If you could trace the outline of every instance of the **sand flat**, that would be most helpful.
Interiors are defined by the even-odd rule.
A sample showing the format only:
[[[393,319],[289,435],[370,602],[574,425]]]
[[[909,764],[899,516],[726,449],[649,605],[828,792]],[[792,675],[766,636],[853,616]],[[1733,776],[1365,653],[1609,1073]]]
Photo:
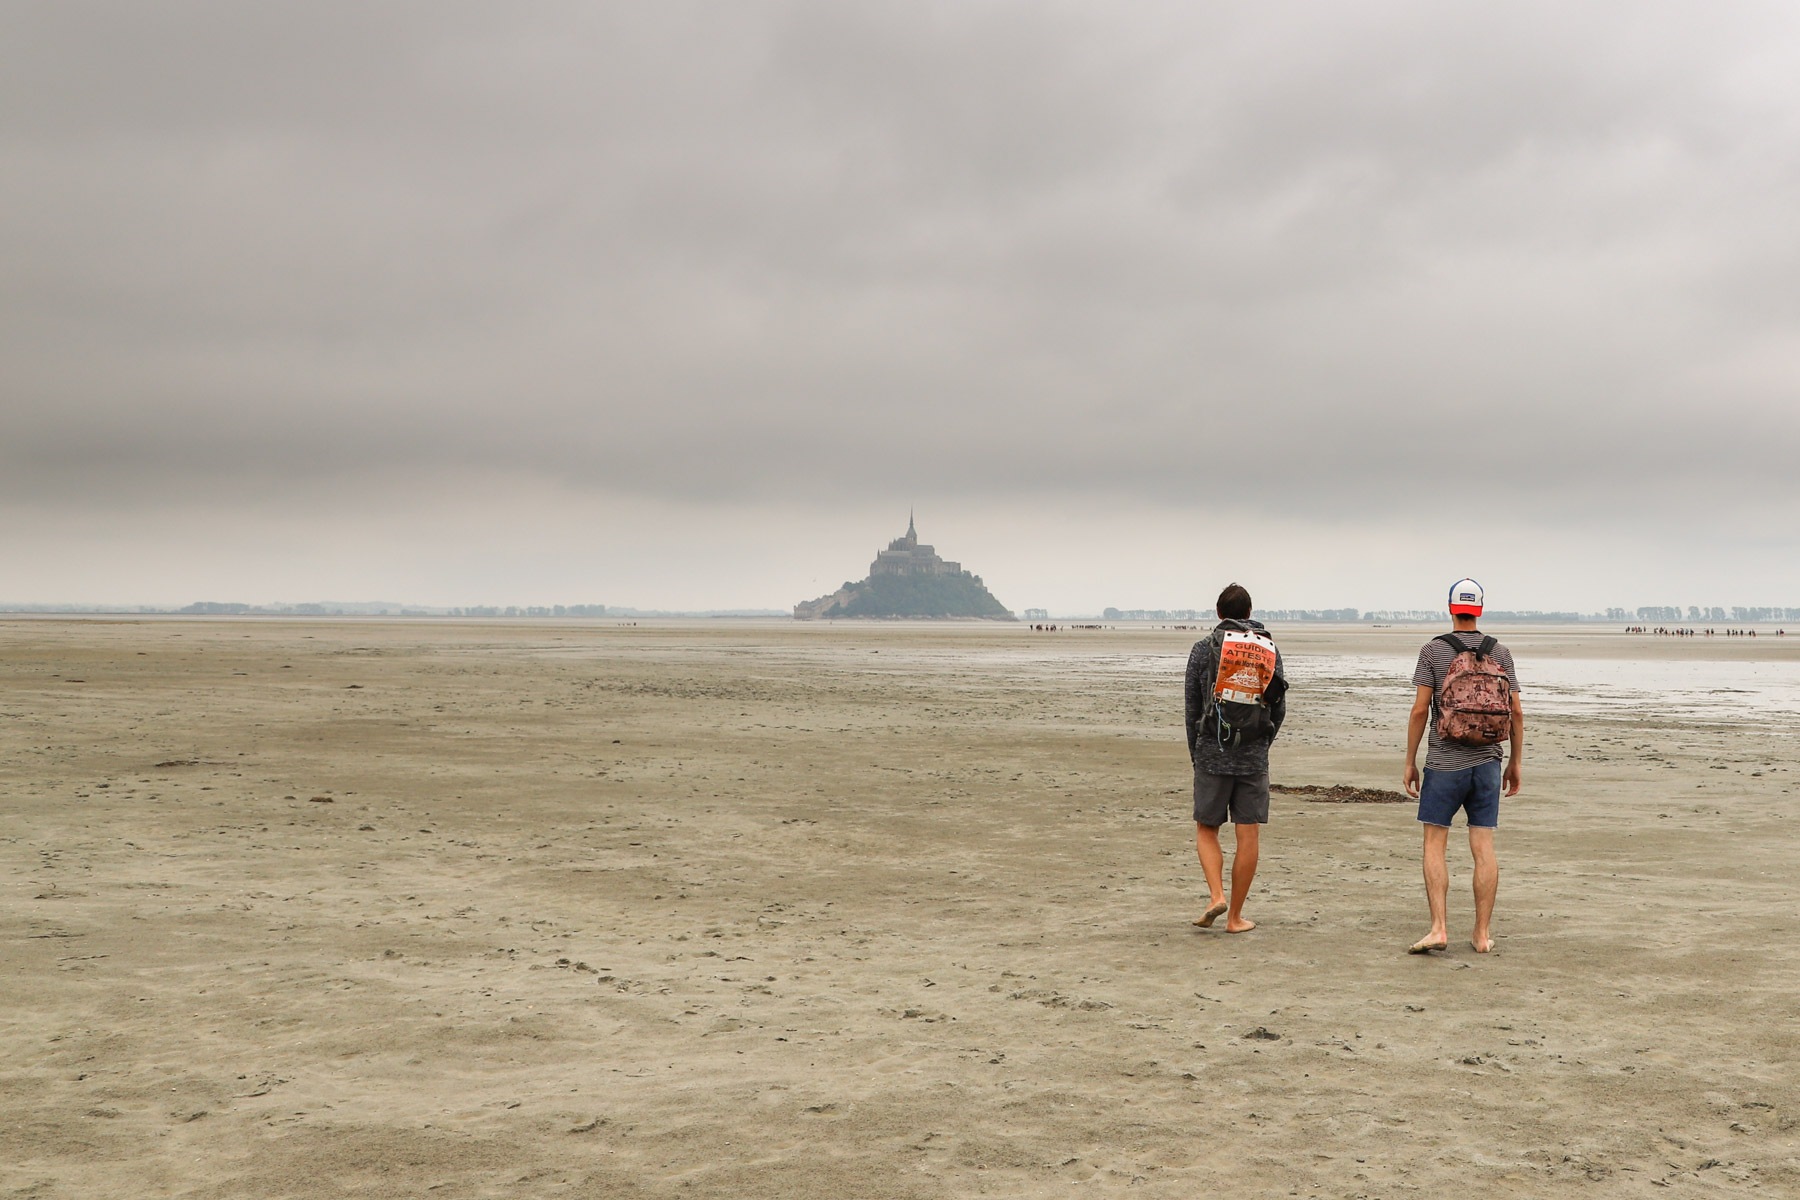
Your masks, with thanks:
[[[1424,960],[1401,952],[1426,926],[1410,807],[1324,805],[1278,796],[1246,937],[1192,929],[1204,889],[1193,853],[1178,674],[1193,633],[1146,630],[1034,634],[1016,627],[873,625],[15,620],[0,624],[0,973],[7,1001],[0,1064],[0,1193],[40,1196],[754,1196],[1169,1195],[1553,1195],[1696,1195],[1800,1192],[1794,721],[1783,715],[1611,709],[1532,722],[1525,794],[1503,806],[1499,956],[1468,951],[1467,853],[1452,836],[1452,952]],[[1273,762],[1277,782],[1395,786],[1410,689],[1348,659],[1405,659],[1431,630],[1276,629],[1285,651],[1308,666]],[[1531,706],[1533,661],[1795,663],[1800,639],[1658,639],[1549,629],[1509,631]]]

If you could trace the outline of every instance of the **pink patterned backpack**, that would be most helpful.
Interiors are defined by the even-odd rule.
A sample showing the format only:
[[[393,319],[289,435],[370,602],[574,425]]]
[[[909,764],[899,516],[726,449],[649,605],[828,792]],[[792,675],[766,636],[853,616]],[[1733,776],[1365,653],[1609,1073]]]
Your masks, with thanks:
[[[1475,649],[1467,649],[1453,635],[1445,634],[1436,639],[1449,645],[1455,653],[1437,697],[1439,738],[1474,746],[1492,745],[1507,740],[1511,732],[1511,684],[1502,667],[1492,655],[1497,640],[1487,635]]]

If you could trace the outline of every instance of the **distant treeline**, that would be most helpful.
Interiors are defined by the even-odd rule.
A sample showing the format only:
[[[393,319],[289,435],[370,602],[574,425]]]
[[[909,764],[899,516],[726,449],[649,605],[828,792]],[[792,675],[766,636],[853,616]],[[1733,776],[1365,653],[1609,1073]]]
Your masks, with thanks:
[[[317,602],[259,605],[237,602],[200,601],[177,608],[147,605],[0,604],[0,613],[91,615],[330,616],[339,617],[381,616],[455,618],[544,618],[583,617],[642,618],[665,617],[782,617],[790,614],[782,609],[740,609],[685,611],[648,610],[600,604],[536,606],[481,606],[447,607],[419,606],[387,602]]]
[[[498,616],[511,617],[597,617],[610,615],[607,605],[593,604],[592,605],[504,607],[482,606],[447,609],[444,615],[457,616],[492,617]]]
[[[1647,622],[1742,623],[1800,620],[1800,608],[1782,607],[1711,607],[1687,606],[1685,612],[1681,606],[1652,606],[1635,609],[1636,620]],[[1624,619],[1626,610],[1609,610],[1609,614],[1618,613],[1617,619]]]
[[[232,602],[207,602],[194,603],[173,611],[180,614],[203,615],[401,616],[414,617],[438,616],[457,617],[597,617],[609,615],[607,606],[598,604],[563,606],[483,606],[432,608],[374,603],[337,604],[333,603],[308,603],[261,606]]]
[[[488,617],[586,617],[651,615],[599,605],[429,607],[377,602],[315,602],[291,604],[257,605],[238,602],[201,601],[177,608],[150,606],[57,605],[0,605],[0,612],[58,614],[217,615],[320,616]]]
[[[200,601],[181,607],[26,604],[0,604],[0,612],[54,614],[228,615],[285,616],[382,616],[464,618],[665,617],[769,617],[790,615],[781,610],[743,609],[692,611],[645,610],[600,604],[507,606],[427,607],[378,602],[320,602],[262,605],[234,602]],[[1713,624],[1800,621],[1800,607],[1766,606],[1645,606],[1632,609],[1617,607],[1598,612],[1519,610],[1488,610],[1481,615],[1484,622]],[[1441,610],[1367,610],[1341,609],[1257,609],[1254,617],[1267,622],[1375,623],[1444,621],[1447,615]],[[1106,607],[1101,618],[1108,621],[1209,622],[1217,618],[1211,609],[1123,609]],[[975,600],[939,615],[994,616],[1006,611],[989,598],[987,603]],[[1047,610],[1026,609],[1027,619],[1048,619]]]

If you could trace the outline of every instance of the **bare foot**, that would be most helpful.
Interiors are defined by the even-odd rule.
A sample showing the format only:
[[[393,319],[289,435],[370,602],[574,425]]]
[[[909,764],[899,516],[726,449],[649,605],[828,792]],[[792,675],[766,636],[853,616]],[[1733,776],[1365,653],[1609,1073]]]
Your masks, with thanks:
[[[1485,954],[1495,951],[1495,941],[1491,936],[1484,939],[1478,938],[1472,938],[1470,944],[1476,953]]]
[[[1440,937],[1429,934],[1408,948],[1408,954],[1421,955],[1436,951],[1446,950],[1448,945],[1447,937]]]
[[[1192,923],[1196,926],[1205,928],[1211,927],[1218,916],[1226,912],[1228,906],[1225,900],[1221,899],[1212,902],[1202,916]]]
[[[1240,933],[1250,931],[1256,927],[1256,922],[1241,917],[1234,920],[1228,920],[1226,928],[1228,933]]]

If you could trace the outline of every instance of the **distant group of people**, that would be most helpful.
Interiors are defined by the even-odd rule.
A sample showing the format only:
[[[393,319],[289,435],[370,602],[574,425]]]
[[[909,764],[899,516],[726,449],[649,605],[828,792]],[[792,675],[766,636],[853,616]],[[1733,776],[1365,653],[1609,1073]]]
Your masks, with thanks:
[[[1704,636],[1718,636],[1720,631],[1710,628],[1702,630],[1663,627],[1627,626],[1624,632],[1628,633],[1683,637]],[[1723,631],[1723,636],[1756,637],[1759,631],[1753,629],[1728,629]],[[1785,636],[1785,629],[1776,629],[1774,636]]]
[[[1455,815],[1464,812],[1474,866],[1474,925],[1469,943],[1478,954],[1494,949],[1491,924],[1499,877],[1494,841],[1501,799],[1520,791],[1523,750],[1523,713],[1511,651],[1476,627],[1485,602],[1481,585],[1466,577],[1450,587],[1448,607],[1453,629],[1428,641],[1418,654],[1402,781],[1408,795],[1418,800],[1423,837],[1423,870],[1431,925],[1427,934],[1407,948],[1412,954],[1447,950],[1448,836]],[[1194,773],[1193,802],[1197,852],[1211,896],[1195,926],[1210,927],[1223,915],[1227,933],[1244,933],[1257,926],[1242,913],[1258,865],[1261,827],[1270,817],[1269,748],[1286,719],[1288,689],[1283,660],[1264,624],[1252,619],[1252,598],[1235,582],[1222,591],[1215,606],[1220,623],[1190,651],[1184,686],[1186,738]],[[1227,896],[1219,829],[1229,820],[1236,838]],[[1423,774],[1416,753],[1429,732]]]

